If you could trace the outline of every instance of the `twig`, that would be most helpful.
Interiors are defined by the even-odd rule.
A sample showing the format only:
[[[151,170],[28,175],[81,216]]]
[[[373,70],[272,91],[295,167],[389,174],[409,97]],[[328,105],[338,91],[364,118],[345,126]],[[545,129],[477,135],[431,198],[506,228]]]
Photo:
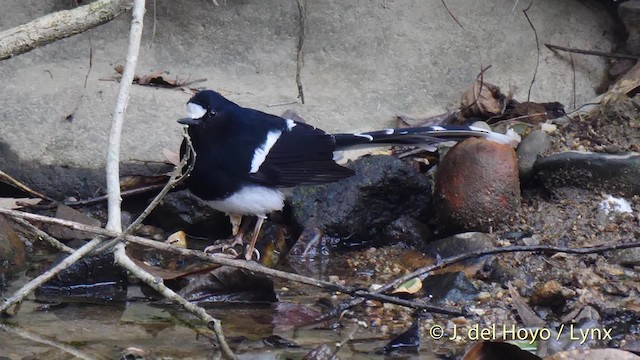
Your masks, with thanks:
[[[572,72],[572,108],[575,109],[576,107],[576,76],[575,65],[573,57],[574,56],[570,53],[569,55],[571,68]]]
[[[465,30],[461,23],[458,20],[453,14],[448,7],[445,1],[443,0],[441,0],[441,2],[445,8],[448,13],[462,30]]]
[[[533,5],[534,0],[530,0],[530,2],[526,9],[523,10],[524,15],[534,33],[536,43],[537,55],[536,60],[536,64],[531,82],[529,87],[527,101],[530,101],[531,95],[531,91],[536,79],[538,69],[540,60],[540,49],[539,40],[538,36],[537,31],[534,26],[527,13]]]
[[[68,120],[73,120],[80,106],[86,92],[87,85],[89,76],[92,68],[93,60],[93,50],[91,40],[91,36],[89,32],[88,36],[89,50],[89,66],[87,72],[85,76],[83,88],[81,96],[78,99],[76,105],[71,113],[65,117]]]
[[[299,12],[299,34],[297,47],[296,64],[296,81],[298,92],[298,96],[301,100],[301,103],[304,104],[305,102],[303,87],[301,77],[301,71],[303,64],[303,54],[305,35],[305,26],[308,3],[308,0],[297,0],[297,4]]]
[[[425,304],[421,302],[414,302],[376,293],[371,293],[358,289],[304,276],[265,267],[258,263],[226,258],[220,256],[210,255],[200,251],[181,248],[164,243],[132,235],[125,235],[123,240],[140,245],[188,257],[195,258],[212,263],[242,269],[272,277],[292,281],[317,287],[332,291],[338,291],[353,296],[360,296],[370,299],[382,301],[438,313],[457,315],[462,313],[453,310]],[[114,231],[66,220],[12,210],[0,208],[0,214],[5,214],[12,217],[19,217],[29,220],[42,222],[64,226],[72,229],[110,237],[115,237],[122,234]]]
[[[503,253],[518,252],[545,252],[576,254],[581,255],[598,253],[640,247],[640,241],[625,243],[617,243],[610,245],[602,245],[586,248],[572,248],[543,245],[529,246],[509,246],[505,247],[488,249],[470,253],[467,253],[444,259],[436,264],[420,268],[388,283],[378,289],[373,293],[378,294],[386,292],[416,277],[423,279],[427,277],[429,273],[462,261],[483,256]],[[363,302],[363,298],[354,299],[349,302],[338,305],[333,311],[318,318],[317,321],[321,321],[338,315],[348,309],[358,305]]]
[[[415,277],[419,277],[458,262],[472,258],[488,255],[512,252],[544,252],[579,254],[589,254],[640,247],[640,242],[619,243],[585,248],[572,248],[543,245],[531,246],[513,246],[489,249],[472,253],[468,253],[445,259],[437,264],[422,268],[396,279],[373,292],[369,293],[365,291],[345,286],[265,267],[257,263],[240,260],[230,259],[219,256],[205,254],[201,251],[180,248],[164,243],[136,236],[126,235],[124,240],[137,244],[217,264],[243,269],[273,277],[297,282],[334,291],[339,291],[346,294],[408,306],[405,302],[400,301],[396,298],[381,294]],[[75,222],[13,210],[0,208],[0,214],[64,226],[72,229],[100,235],[113,237],[119,235],[116,232]],[[430,306],[429,309],[439,309],[432,312],[451,313],[453,311]],[[428,308],[422,303],[416,303],[412,302],[411,306],[420,309]]]
[[[633,55],[627,54],[615,53],[611,53],[594,50],[586,50],[567,47],[545,43],[544,45],[551,50],[556,50],[568,52],[573,53],[577,53],[581,54],[598,56],[623,59],[640,60],[640,56]]]
[[[48,200],[54,202],[54,200],[44,194],[38,192],[23,184],[11,176],[0,170],[0,181],[4,182],[12,186],[33,196]]]
[[[12,220],[13,221],[24,227],[29,231],[33,233],[42,240],[50,244],[50,245],[63,252],[72,253],[76,250],[62,243],[61,242],[45,232],[41,230],[32,224],[23,219],[13,217]]]
[[[121,199],[119,179],[119,162],[120,142],[125,112],[129,96],[129,92],[134,76],[140,45],[145,5],[145,0],[134,0],[128,50],[117,99],[115,110],[113,114],[111,131],[108,144],[106,171],[107,175],[108,215],[107,229],[120,234],[111,243],[116,244],[114,254],[115,262],[132,273],[136,277],[157,291],[169,300],[182,306],[188,311],[202,319],[215,333],[225,358],[233,359],[234,355],[224,337],[220,321],[210,316],[204,309],[189,302],[164,285],[161,279],[157,279],[153,276],[136,265],[128,256],[123,243],[118,243],[128,232],[138,227],[156,205],[169,190],[178,176],[178,168],[174,173],[168,184],[140,216],[128,227],[126,231],[122,233],[121,214]]]
[[[11,333],[13,333],[23,338],[28,340],[33,341],[54,347],[59,349],[77,358],[87,360],[93,360],[96,358],[72,346],[43,336],[34,332],[15,326],[4,323],[0,323],[0,330]]]
[[[122,200],[120,193],[119,176],[120,142],[125,113],[129,97],[129,91],[135,75],[135,71],[140,45],[141,38],[145,4],[145,0],[134,0],[129,38],[129,42],[122,79],[119,87],[115,109],[112,116],[112,121],[110,134],[108,142],[106,165],[106,178],[108,198],[108,221],[105,228],[119,232],[122,230],[120,205]]]
[[[208,314],[204,308],[195,305],[186,300],[172,290],[165,286],[160,278],[156,278],[135,264],[126,254],[125,247],[123,243],[116,244],[115,256],[116,262],[121,266],[129,271],[136,277],[155,290],[167,299],[181,306],[186,310],[195,315],[207,324],[207,325],[215,334],[224,354],[229,358],[234,359],[233,353],[225,339],[220,321]]]
[[[0,306],[0,313],[6,312],[12,305],[22,301],[25,298],[38,287],[45,283],[56,275],[61,271],[65,269],[90,252],[97,246],[100,244],[101,240],[98,238],[92,240],[76,250],[61,262],[30,281],[17,291],[10,297],[5,299]]]
[[[85,31],[110,21],[131,7],[131,0],[99,0],[74,9],[61,11],[46,15],[25,24],[0,32],[0,61],[13,56],[28,52],[36,48]]]
[[[186,128],[185,126],[183,136],[187,145],[187,150],[180,162],[174,169],[168,181],[161,190],[149,204],[142,213],[138,216],[134,222],[127,227],[123,233],[96,250],[96,252],[101,252],[113,246],[122,240],[127,235],[137,230],[144,220],[162,200],[166,194],[185,178],[189,175],[192,170],[195,163],[196,154]],[[183,174],[181,169],[184,169],[188,162],[189,166]],[[189,162],[192,157],[193,160]]]

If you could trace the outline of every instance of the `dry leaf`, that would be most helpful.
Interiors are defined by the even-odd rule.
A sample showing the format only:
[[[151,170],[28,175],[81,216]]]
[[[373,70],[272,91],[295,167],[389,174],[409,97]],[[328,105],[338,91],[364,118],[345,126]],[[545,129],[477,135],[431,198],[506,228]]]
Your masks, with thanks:
[[[471,87],[466,90],[462,97],[460,107],[462,114],[465,118],[478,117],[487,118],[501,114],[504,111],[508,98],[501,93],[499,87],[489,83],[476,80]]]
[[[391,293],[396,294],[401,293],[404,294],[415,294],[422,289],[422,282],[419,278],[415,277],[417,278],[413,278],[402,284]]]
[[[186,235],[184,231],[180,230],[170,235],[165,242],[165,243],[181,248],[187,248],[187,242]]]
[[[180,155],[177,153],[173,151],[166,148],[163,148],[162,152],[166,160],[170,163],[176,166],[178,166],[180,162]]]

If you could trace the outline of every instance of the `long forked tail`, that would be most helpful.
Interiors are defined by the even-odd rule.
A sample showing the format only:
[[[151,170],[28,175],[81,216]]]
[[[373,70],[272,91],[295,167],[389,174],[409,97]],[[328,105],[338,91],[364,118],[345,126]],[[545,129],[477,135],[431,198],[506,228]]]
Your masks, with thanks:
[[[390,129],[352,134],[331,134],[335,138],[336,146],[336,151],[381,146],[404,145],[431,148],[437,143],[447,141],[460,141],[470,137],[478,137],[499,143],[516,146],[519,141],[517,134],[501,134],[477,127],[460,125],[447,125],[443,126],[432,126],[396,129]]]

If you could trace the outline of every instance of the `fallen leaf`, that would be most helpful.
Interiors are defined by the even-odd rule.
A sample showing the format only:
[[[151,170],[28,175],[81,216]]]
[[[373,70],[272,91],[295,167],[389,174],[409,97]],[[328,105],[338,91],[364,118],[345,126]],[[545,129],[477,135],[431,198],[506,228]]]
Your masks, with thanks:
[[[185,232],[181,230],[174,233],[169,236],[165,242],[165,243],[181,248],[187,248],[187,241]]]
[[[180,165],[180,155],[177,153],[173,151],[166,148],[163,148],[162,152],[166,160],[170,163],[176,166]]]
[[[422,282],[419,278],[415,277],[417,278],[413,278],[402,284],[391,293],[394,294],[399,294],[397,293],[406,294],[415,294],[421,290],[422,288]]]
[[[478,117],[487,118],[502,114],[507,104],[508,98],[501,93],[499,86],[477,80],[465,92],[461,99],[460,109],[464,118]]]

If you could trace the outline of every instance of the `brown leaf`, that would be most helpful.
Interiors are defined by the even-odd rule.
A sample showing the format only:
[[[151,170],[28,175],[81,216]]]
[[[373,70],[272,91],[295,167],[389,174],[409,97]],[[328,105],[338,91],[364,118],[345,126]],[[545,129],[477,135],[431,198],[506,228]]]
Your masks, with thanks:
[[[461,104],[460,109],[464,118],[478,117],[487,118],[501,114],[503,112],[507,102],[507,97],[501,93],[499,87],[489,83],[477,80],[466,90],[461,99]]]
[[[173,151],[166,148],[163,148],[162,152],[166,160],[170,163],[176,166],[178,166],[180,162],[180,155],[177,153]]]

